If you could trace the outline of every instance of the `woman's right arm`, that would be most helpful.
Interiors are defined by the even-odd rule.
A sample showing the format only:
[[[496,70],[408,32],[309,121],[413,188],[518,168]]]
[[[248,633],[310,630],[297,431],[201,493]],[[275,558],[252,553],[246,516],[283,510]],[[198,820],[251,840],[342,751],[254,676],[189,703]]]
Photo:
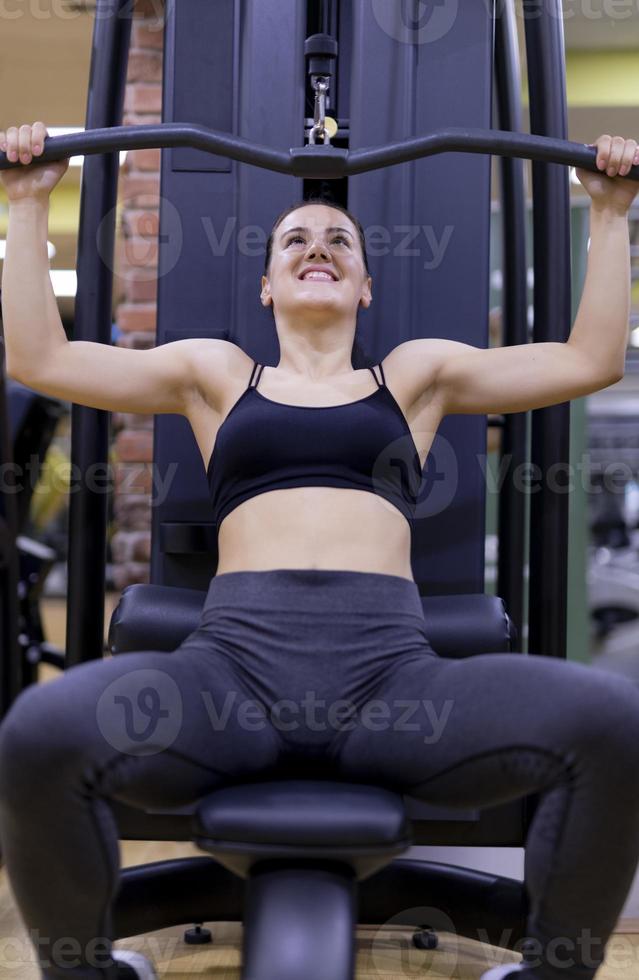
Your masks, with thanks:
[[[47,246],[49,201],[48,196],[9,201],[9,222],[2,280],[2,306],[7,374],[26,385],[51,396],[99,409],[146,414],[175,413],[184,414],[196,389],[196,349],[205,343],[210,354],[215,342],[186,339],[147,350],[132,350],[99,343],[67,340],[50,279]]]
[[[9,206],[9,220],[2,280],[2,305],[7,373],[15,379],[48,395],[99,409],[147,414],[164,413],[186,414],[194,394],[208,402],[218,398],[231,357],[229,342],[215,339],[186,339],[141,351],[82,341],[68,341],[61,321],[50,278],[47,245],[49,196],[68,168],[69,160],[46,163],[38,161],[48,135],[45,124],[40,121],[0,131],[0,146],[11,162],[20,162],[23,166],[0,171],[0,180],[6,192]]]

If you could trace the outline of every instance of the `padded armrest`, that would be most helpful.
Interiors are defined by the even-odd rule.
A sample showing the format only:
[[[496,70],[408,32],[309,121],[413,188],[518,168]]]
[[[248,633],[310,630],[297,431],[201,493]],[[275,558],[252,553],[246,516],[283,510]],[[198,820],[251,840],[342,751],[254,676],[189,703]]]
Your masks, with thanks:
[[[111,618],[108,640],[110,652],[117,653],[149,650],[169,652],[175,650],[186,637],[198,627],[207,592],[170,586],[138,584],[125,588]],[[490,652],[511,652],[515,639],[515,628],[500,597],[484,594],[422,597],[427,636],[434,650],[442,657],[459,658]]]
[[[185,638],[197,628],[207,592],[170,586],[135,584],[125,588],[116,607],[113,611],[109,627],[108,646],[112,653],[132,652],[145,650],[164,651],[170,652],[176,649]]]

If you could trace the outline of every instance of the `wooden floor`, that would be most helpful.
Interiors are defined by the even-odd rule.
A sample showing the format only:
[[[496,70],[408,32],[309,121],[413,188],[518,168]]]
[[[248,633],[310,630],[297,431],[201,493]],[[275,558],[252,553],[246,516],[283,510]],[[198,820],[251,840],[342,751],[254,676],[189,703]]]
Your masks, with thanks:
[[[414,949],[411,940],[412,930],[389,923],[384,926],[360,926],[357,932],[357,980],[478,980],[489,966],[499,963],[521,961],[518,954],[446,933],[439,934],[439,948],[432,952]],[[209,923],[214,942],[207,946],[191,947],[183,942],[184,926],[177,927],[119,941],[115,947],[140,950],[154,962],[159,975],[170,980],[184,980],[188,977],[205,976],[211,980],[240,980],[242,923]],[[15,904],[6,873],[0,869],[0,980],[41,980],[33,950]],[[637,980],[639,976],[639,923],[625,921],[624,932],[616,933],[609,944],[606,963],[596,980]],[[121,864],[127,866],[202,854],[193,845],[181,843],[121,841]],[[48,600],[44,605],[45,632],[50,642],[63,645],[65,632],[65,607],[62,601]],[[104,621],[108,623],[114,599],[107,596]],[[52,669],[45,668],[40,679],[44,682],[57,675]]]

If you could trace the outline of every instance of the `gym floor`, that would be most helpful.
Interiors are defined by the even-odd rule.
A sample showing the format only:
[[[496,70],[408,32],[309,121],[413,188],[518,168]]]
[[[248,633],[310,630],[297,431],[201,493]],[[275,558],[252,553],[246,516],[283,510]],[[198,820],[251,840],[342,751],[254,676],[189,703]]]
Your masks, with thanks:
[[[520,961],[517,954],[451,934],[441,933],[439,949],[432,952],[417,950],[412,946],[411,930],[390,924],[362,926],[357,929],[357,980],[406,980],[410,977],[427,977],[431,980],[477,980],[488,967],[498,963]],[[139,950],[154,961],[159,976],[172,980],[183,980],[200,975],[221,980],[240,980],[242,923],[209,923],[214,942],[207,946],[189,947],[183,941],[184,926],[172,927],[149,934],[118,941],[117,947]],[[0,868],[0,980],[41,980],[33,950],[15,904],[6,873]],[[639,922],[624,920],[624,932],[617,932],[609,944],[606,964],[596,980],[635,980],[639,975]],[[191,856],[203,856],[193,845],[182,843],[123,841],[121,845],[121,865],[127,866]],[[42,610],[45,632],[49,641],[62,646],[65,640],[66,606],[64,599],[46,599]],[[105,625],[118,599],[117,593],[109,593],[105,602]],[[46,666],[41,668],[41,683],[58,675],[57,671]]]

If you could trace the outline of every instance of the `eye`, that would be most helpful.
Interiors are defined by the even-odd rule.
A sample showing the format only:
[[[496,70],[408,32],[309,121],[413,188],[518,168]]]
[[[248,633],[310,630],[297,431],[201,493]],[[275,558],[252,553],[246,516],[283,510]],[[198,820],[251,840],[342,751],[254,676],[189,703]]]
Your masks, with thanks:
[[[341,235],[333,236],[332,242],[340,241],[350,247],[350,243],[345,237]],[[291,238],[287,241],[287,246],[297,241],[305,242],[301,235],[296,235]]]

